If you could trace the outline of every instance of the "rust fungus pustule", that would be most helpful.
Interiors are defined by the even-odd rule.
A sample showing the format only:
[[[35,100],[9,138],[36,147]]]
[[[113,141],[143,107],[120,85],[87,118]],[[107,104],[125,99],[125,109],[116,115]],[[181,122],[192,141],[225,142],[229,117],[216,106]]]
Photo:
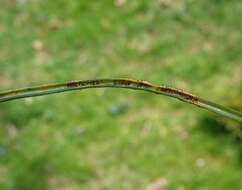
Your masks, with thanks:
[[[79,87],[80,85],[80,83],[78,82],[72,81],[74,82],[68,82],[66,86],[69,88]]]
[[[89,85],[93,86],[97,86],[105,82],[103,81],[105,80],[95,80],[91,81],[91,80],[87,82]]]
[[[112,82],[115,83],[113,84],[120,85],[129,86],[132,82],[128,80],[124,80],[118,79]]]
[[[157,90],[165,93],[177,95],[183,99],[193,103],[195,104],[199,100],[198,97],[193,95],[186,92],[184,92],[180,90],[172,88],[166,87],[157,87]]]

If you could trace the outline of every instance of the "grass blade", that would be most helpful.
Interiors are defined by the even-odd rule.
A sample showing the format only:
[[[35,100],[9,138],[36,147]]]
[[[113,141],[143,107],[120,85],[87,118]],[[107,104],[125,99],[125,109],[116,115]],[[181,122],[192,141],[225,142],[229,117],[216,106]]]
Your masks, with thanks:
[[[242,123],[242,113],[238,111],[214,103],[206,100],[194,95],[178,89],[170,87],[157,85],[145,81],[139,80],[118,78],[116,79],[101,79],[87,80],[73,81],[64,83],[56,84],[52,84],[27,88],[9,91],[5,92],[0,92],[0,103],[22,98],[32,97],[45,95],[64,92],[67,91],[78,90],[90,88],[102,88],[106,87],[121,88],[125,88],[137,90],[141,90],[163,95],[171,97],[176,98],[182,101],[210,111]]]

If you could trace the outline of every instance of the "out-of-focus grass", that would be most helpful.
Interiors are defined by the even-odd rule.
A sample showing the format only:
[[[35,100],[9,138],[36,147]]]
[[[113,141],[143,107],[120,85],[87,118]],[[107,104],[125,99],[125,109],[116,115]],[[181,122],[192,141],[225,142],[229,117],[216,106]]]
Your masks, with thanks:
[[[218,129],[223,128],[222,124],[212,119],[214,115],[170,99],[141,92],[135,92],[119,89],[95,89],[23,100],[2,104],[0,110],[0,189],[7,189],[154,189],[169,189],[173,190],[194,189],[242,189],[241,150],[240,143],[235,140],[233,135],[221,133]],[[130,77],[179,87],[226,105],[236,106],[241,109],[242,37],[242,2],[238,0],[189,0],[111,1],[74,1],[1,0],[0,15],[0,84],[1,90],[49,82],[61,82],[74,79],[87,79],[105,77]]]

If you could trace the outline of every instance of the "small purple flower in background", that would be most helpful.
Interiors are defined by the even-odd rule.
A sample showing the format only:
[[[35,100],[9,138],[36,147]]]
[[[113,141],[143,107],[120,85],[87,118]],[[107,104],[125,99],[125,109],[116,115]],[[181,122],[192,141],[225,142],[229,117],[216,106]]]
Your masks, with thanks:
[[[128,102],[124,102],[122,103],[116,104],[112,104],[109,108],[108,112],[109,110],[109,114],[110,113],[114,116],[125,112],[128,108],[129,105]]]
[[[113,115],[117,115],[120,111],[119,107],[116,105],[115,104],[111,105],[111,107],[109,109],[110,113]]]
[[[71,134],[75,136],[77,136],[81,134],[84,130],[79,126],[71,128]]]
[[[5,146],[4,148],[1,144],[0,147],[0,157],[6,155],[6,154],[7,150],[6,152]]]

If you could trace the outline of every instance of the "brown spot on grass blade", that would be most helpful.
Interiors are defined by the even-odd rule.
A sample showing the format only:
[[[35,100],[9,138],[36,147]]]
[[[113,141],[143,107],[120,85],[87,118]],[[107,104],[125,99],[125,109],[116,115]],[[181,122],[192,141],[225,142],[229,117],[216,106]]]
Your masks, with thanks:
[[[190,94],[186,92],[184,92],[180,90],[168,87],[163,87],[159,86],[158,88],[157,86],[157,90],[162,92],[170,94],[177,95],[183,99],[184,100],[186,100],[192,103],[197,104],[197,103],[199,99],[197,96]]]
[[[68,82],[66,86],[69,88],[73,88],[81,86],[80,85],[80,83],[75,81],[71,82]]]
[[[123,79],[125,80],[119,79],[117,79],[113,81],[114,85],[121,85],[128,86],[132,83],[131,82],[130,80]]]

